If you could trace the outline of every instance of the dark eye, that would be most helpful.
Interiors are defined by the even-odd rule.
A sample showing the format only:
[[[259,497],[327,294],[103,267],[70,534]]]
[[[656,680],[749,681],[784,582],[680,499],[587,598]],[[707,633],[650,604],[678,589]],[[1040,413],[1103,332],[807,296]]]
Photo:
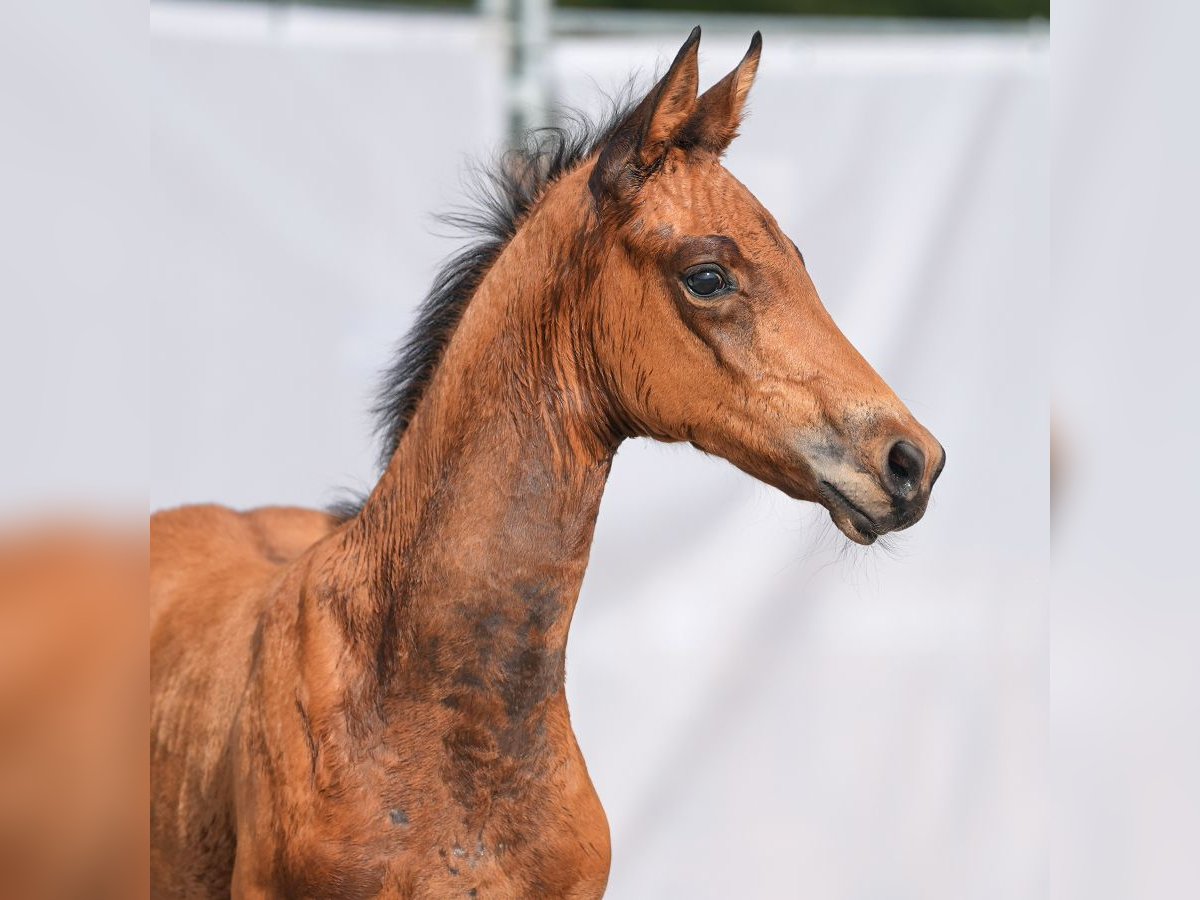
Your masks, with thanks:
[[[709,265],[699,268],[687,274],[684,279],[685,285],[693,295],[703,298],[711,297],[722,291],[727,286],[727,279],[723,271],[718,267]]]

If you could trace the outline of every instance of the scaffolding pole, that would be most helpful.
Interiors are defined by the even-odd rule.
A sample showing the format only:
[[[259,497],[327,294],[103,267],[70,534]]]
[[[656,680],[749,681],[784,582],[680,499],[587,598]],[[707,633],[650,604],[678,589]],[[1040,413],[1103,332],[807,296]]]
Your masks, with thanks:
[[[507,105],[507,130],[510,143],[516,143],[525,131],[550,123],[549,56],[553,0],[479,0],[479,11],[494,24],[500,39],[505,68],[504,76]]]

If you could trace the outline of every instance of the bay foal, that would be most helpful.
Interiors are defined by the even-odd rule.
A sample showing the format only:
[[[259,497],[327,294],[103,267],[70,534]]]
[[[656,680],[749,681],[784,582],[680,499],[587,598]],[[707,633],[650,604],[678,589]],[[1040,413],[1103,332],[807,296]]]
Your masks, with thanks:
[[[564,694],[564,649],[604,486],[617,445],[634,435],[693,443],[796,498],[822,503],[848,538],[862,544],[919,520],[944,459],[942,449],[839,332],[818,299],[800,254],[766,210],[720,163],[736,132],[759,61],[760,36],[734,71],[698,97],[697,28],[642,102],[589,137],[552,136],[498,170],[487,239],[453,262],[435,285],[380,404],[388,435],[386,471],[361,509],[343,518],[304,510],[189,507],[157,514],[152,522],[152,882],[159,897],[600,897],[609,869],[609,828],[572,732]]]

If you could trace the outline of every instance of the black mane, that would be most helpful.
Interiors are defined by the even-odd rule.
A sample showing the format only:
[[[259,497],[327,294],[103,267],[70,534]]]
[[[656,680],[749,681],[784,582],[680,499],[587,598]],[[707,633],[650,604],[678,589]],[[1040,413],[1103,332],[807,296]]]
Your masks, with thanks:
[[[376,418],[375,432],[382,442],[379,460],[380,468],[386,468],[418,406],[438,364],[470,300],[486,274],[549,185],[595,153],[626,118],[633,106],[632,93],[628,88],[611,101],[608,115],[594,121],[575,111],[565,115],[562,125],[531,130],[489,166],[474,166],[469,170],[468,189],[473,205],[438,216],[438,220],[469,238],[469,244],[446,261],[418,310],[416,321],[398,348],[395,360],[384,372],[372,411]],[[363,504],[361,499],[334,503],[328,510],[343,520],[356,514]]]

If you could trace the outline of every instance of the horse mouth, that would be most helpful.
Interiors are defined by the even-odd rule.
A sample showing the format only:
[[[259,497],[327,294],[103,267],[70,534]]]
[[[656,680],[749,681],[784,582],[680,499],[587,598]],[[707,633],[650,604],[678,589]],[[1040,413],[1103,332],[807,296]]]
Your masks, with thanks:
[[[883,532],[874,520],[833,484],[827,481],[820,481],[820,490],[834,523],[844,535],[854,542],[864,545],[872,545]]]

